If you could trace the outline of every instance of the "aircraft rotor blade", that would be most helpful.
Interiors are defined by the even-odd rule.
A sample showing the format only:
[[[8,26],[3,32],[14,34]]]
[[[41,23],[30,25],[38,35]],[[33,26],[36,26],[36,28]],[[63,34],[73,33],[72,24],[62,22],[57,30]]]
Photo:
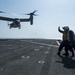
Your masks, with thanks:
[[[25,15],[31,15],[38,16],[35,14],[33,14],[37,12],[37,10],[36,10],[32,12]]]
[[[39,16],[36,14],[34,14],[34,16]]]
[[[6,12],[0,11],[0,13],[4,13]]]
[[[24,14],[27,15],[31,15],[29,14]]]
[[[34,16],[39,16],[36,14],[31,14]],[[28,15],[32,15],[30,14],[25,14]]]
[[[32,12],[33,14],[38,11],[36,10]]]

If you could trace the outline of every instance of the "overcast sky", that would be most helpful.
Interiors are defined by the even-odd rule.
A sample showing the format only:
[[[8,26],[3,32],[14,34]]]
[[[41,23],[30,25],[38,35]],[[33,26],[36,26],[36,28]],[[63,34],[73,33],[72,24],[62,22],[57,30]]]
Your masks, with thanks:
[[[0,16],[3,16],[17,18],[29,18],[29,16],[23,15],[20,14],[24,14],[32,12],[35,10],[39,10],[35,13],[39,15],[37,16],[35,16],[34,19],[34,24],[32,25],[31,26],[29,22],[27,22],[21,23],[21,29],[15,28],[9,29],[9,26],[8,26],[6,21],[4,21],[0,20],[0,38],[38,38],[53,39],[58,39],[60,38],[61,40],[62,34],[58,32],[58,26],[60,26],[62,30],[63,25],[64,26],[69,26],[70,28],[71,29],[75,31],[75,0],[0,0],[0,11],[3,11],[8,13],[6,14],[0,13]]]

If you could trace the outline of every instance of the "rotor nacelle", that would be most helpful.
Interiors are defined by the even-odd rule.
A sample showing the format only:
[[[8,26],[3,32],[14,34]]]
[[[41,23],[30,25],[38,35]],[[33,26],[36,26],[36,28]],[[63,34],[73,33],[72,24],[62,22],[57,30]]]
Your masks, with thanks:
[[[31,26],[33,23],[33,16],[37,16],[38,15],[34,13],[38,11],[36,9],[35,11],[25,15],[30,15],[30,18],[29,18]]]

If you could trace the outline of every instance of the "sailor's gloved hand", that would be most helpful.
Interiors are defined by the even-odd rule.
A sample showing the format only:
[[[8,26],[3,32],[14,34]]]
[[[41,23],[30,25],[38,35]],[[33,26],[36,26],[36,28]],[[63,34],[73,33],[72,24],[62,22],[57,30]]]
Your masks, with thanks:
[[[60,27],[60,25],[58,28],[59,31]]]

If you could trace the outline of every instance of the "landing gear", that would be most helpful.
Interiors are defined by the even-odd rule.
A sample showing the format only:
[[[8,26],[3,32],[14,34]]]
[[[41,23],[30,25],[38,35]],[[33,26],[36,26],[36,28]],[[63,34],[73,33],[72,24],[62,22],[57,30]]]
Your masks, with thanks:
[[[18,28],[19,26],[19,29],[21,29],[21,25],[19,24]]]
[[[19,26],[19,29],[21,29],[21,26]]]
[[[11,30],[11,25],[10,28]]]

